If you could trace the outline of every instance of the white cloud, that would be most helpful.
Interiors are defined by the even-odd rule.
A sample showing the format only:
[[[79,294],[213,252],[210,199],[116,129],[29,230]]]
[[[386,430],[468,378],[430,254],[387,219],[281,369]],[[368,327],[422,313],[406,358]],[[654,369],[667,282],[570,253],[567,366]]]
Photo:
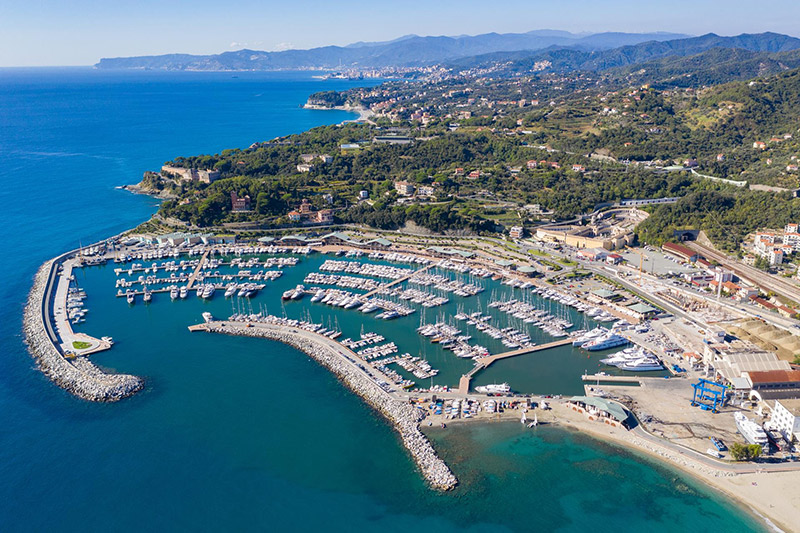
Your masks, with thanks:
[[[289,42],[282,42],[273,46],[273,51],[283,51],[288,50],[294,48],[293,44]]]

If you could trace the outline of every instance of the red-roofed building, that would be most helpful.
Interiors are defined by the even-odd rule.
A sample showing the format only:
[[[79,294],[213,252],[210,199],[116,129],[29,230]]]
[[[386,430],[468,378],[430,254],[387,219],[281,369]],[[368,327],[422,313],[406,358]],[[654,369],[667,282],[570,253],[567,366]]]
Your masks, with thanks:
[[[699,257],[698,253],[685,246],[679,244],[667,242],[662,245],[662,250],[667,253],[685,261],[692,262],[696,261]]]
[[[710,262],[703,258],[698,258],[695,262],[696,266],[709,270],[712,268],[712,264]]]
[[[751,298],[755,304],[767,310],[773,310],[778,309],[776,305],[762,298],[758,297]]]
[[[762,396],[766,393],[772,396],[790,397],[797,396],[800,392],[800,370],[768,370],[766,371],[760,371],[744,372],[742,376],[747,379],[750,384],[752,389],[760,392]]]

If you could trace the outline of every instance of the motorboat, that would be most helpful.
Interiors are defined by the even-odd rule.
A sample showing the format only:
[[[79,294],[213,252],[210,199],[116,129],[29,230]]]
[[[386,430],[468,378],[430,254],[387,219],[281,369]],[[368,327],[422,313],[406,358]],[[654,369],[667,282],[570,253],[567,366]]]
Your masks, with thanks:
[[[500,384],[491,384],[483,386],[479,386],[475,388],[476,391],[481,393],[502,394],[507,394],[511,392],[511,389],[508,383],[504,383]]]

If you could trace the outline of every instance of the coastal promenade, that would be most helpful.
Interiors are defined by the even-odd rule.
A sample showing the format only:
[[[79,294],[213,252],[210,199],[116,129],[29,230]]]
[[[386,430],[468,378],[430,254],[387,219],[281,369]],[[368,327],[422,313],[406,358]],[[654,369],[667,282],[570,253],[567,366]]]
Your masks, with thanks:
[[[289,326],[263,323],[227,322],[213,321],[208,323],[190,327],[190,331],[197,331],[263,338],[284,343],[304,352],[333,373],[349,388],[389,421],[398,434],[428,483],[435,489],[446,491],[454,488],[459,482],[444,461],[439,458],[429,440],[420,430],[419,425],[425,416],[423,411],[411,405],[400,396],[395,395],[385,388],[389,382],[377,377],[373,368],[358,364],[354,353],[331,339],[306,330]]]

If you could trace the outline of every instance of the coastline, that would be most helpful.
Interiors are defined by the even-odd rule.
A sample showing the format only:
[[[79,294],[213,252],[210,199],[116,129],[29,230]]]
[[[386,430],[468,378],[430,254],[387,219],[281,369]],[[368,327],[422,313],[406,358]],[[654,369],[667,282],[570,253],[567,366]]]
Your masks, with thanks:
[[[329,107],[305,103],[302,107],[303,109],[318,110],[336,110],[340,111],[353,112],[358,114],[358,118],[343,121],[342,123],[365,121],[369,122],[371,117],[374,115],[374,112],[364,106],[358,105],[352,106],[354,105],[347,104],[340,106],[333,106]]]
[[[776,472],[758,472],[757,462],[754,466],[755,473],[736,473],[708,467],[682,454],[678,455],[664,446],[644,440],[632,431],[627,431],[591,421],[581,416],[570,416],[571,411],[557,404],[560,409],[556,413],[561,416],[554,421],[569,429],[583,433],[603,442],[618,446],[625,450],[644,455],[667,467],[679,470],[744,506],[763,520],[770,529],[787,532],[800,532],[800,525],[797,520],[800,507],[800,495],[795,488],[800,480],[800,471]]]
[[[634,454],[680,474],[688,475],[694,480],[740,505],[756,519],[763,522],[769,530],[787,532],[800,532],[800,527],[795,525],[800,504],[800,494],[791,499],[786,496],[795,493],[800,477],[800,472],[772,472],[736,473],[708,467],[700,464],[685,456],[678,456],[658,444],[646,442],[632,431],[616,428],[590,420],[584,415],[573,411],[561,403],[552,402],[548,411],[535,410],[540,423],[545,427],[549,425],[584,435],[603,443]],[[475,424],[518,423],[518,411],[506,411],[506,414],[496,414],[492,417],[472,420],[455,419],[446,421],[449,426],[463,426]],[[436,432],[445,431],[434,425],[431,429]]]
[[[116,187],[119,189],[124,190],[133,194],[145,195],[163,200],[167,200],[176,198],[177,197],[173,194],[161,191],[162,192],[156,192],[146,189],[142,187],[138,184],[127,184]]]
[[[800,472],[759,472],[758,463],[754,463],[751,472],[725,471],[726,464],[720,463],[720,468],[712,468],[668,447],[668,442],[654,442],[635,432],[612,428],[589,420],[554,401],[552,422],[574,430],[583,432],[597,439],[652,458],[667,467],[676,468],[748,508],[774,529],[785,531],[800,531],[794,524],[800,504],[800,495],[791,496],[800,479]],[[422,411],[392,397],[352,365],[345,362],[344,349],[336,343],[315,336],[303,330],[291,331],[286,327],[276,327],[271,331],[261,328],[224,326],[215,329],[203,324],[204,330],[227,334],[260,337],[285,343],[303,352],[328,369],[347,387],[383,416],[397,432],[424,477],[434,489],[445,491],[455,487],[459,482],[446,463],[442,460],[420,427],[423,418]],[[145,383],[140,377],[124,374],[106,374],[86,358],[66,359],[48,335],[46,321],[49,317],[45,308],[47,289],[53,282],[59,262],[72,255],[74,251],[47,261],[37,271],[24,313],[23,328],[29,351],[44,374],[61,387],[82,399],[99,402],[115,402],[130,396],[142,389]]]
[[[115,402],[135,394],[144,387],[144,381],[139,377],[127,374],[110,374],[104,372],[85,357],[79,357],[69,360],[61,353],[48,332],[54,330],[44,322],[50,320],[47,307],[54,278],[57,277],[58,258],[45,262],[35,274],[33,283],[23,315],[23,327],[24,339],[30,353],[40,370],[57,385],[78,397],[89,401],[100,402]]]
[[[340,349],[309,332],[288,326],[278,326],[267,324],[260,324],[256,327],[244,327],[227,322],[215,322],[191,328],[195,331],[262,338],[284,343],[304,353],[329,370],[348,388],[384,417],[399,435],[403,444],[410,454],[425,479],[432,488],[443,491],[451,490],[458,484],[458,480],[447,465],[438,455],[430,442],[420,429],[419,425],[423,418],[422,412],[417,408],[393,398],[373,381],[369,379],[352,364],[345,361]]]

